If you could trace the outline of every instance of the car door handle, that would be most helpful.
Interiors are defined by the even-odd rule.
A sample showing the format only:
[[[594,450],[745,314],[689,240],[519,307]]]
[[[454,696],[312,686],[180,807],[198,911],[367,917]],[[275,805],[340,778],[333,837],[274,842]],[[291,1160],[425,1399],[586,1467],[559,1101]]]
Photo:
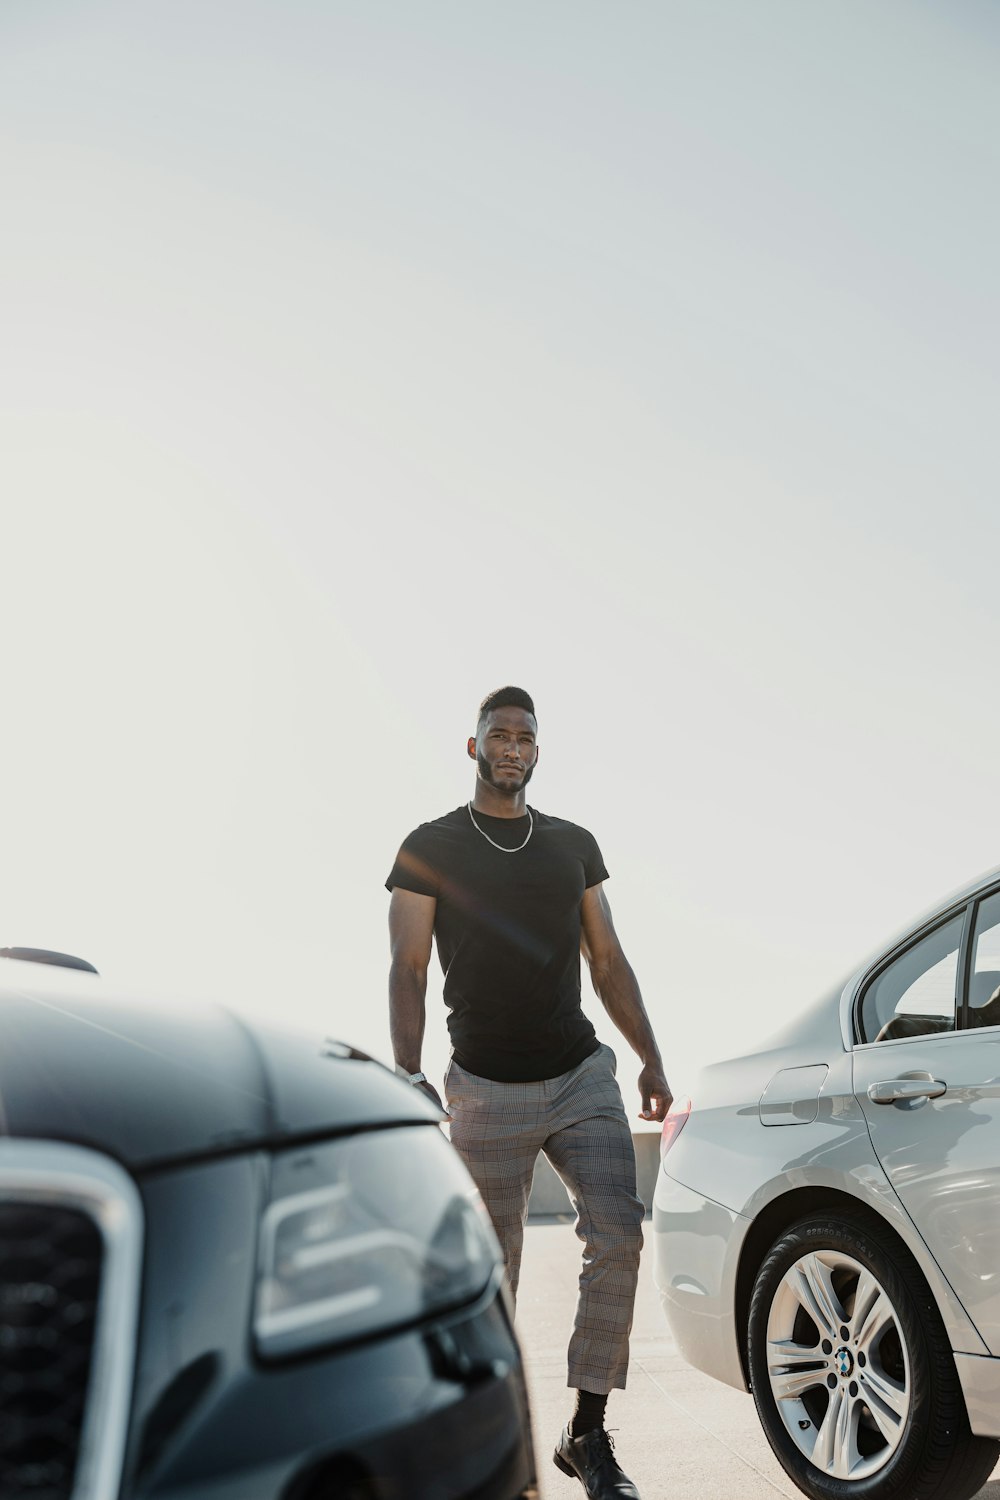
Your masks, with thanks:
[[[926,1076],[922,1078],[909,1077],[873,1082],[868,1086],[867,1095],[872,1102],[878,1104],[890,1104],[895,1102],[939,1097],[945,1094],[947,1086],[945,1082]]]

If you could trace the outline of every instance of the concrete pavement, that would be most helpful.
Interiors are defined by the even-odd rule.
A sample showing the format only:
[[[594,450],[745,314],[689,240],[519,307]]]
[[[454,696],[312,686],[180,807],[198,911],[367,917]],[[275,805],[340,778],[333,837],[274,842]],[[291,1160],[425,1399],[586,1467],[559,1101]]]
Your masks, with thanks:
[[[644,1500],[776,1500],[777,1495],[801,1500],[801,1492],[793,1486],[773,1456],[757,1420],[753,1399],[692,1370],[678,1355],[661,1312],[652,1277],[652,1259],[648,1236],[641,1267],[631,1347],[632,1352],[628,1389],[610,1396],[607,1419],[622,1466],[638,1487]],[[535,1222],[526,1231],[518,1304],[517,1328],[525,1354],[539,1474],[540,1500],[577,1500],[583,1493],[578,1481],[563,1476],[551,1463],[551,1451],[572,1410],[572,1396],[566,1387],[565,1353],[575,1307],[580,1248],[570,1222]],[[1000,1500],[1000,1465],[981,1494],[982,1500]]]

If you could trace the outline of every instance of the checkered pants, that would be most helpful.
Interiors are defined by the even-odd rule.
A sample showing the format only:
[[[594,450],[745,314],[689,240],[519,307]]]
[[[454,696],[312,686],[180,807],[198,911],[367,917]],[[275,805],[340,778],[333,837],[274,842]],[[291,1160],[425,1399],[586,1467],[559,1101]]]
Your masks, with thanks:
[[[524,1230],[534,1165],[542,1150],[567,1188],[577,1214],[576,1231],[584,1246],[577,1312],[568,1353],[568,1386],[601,1394],[625,1387],[630,1333],[642,1235],[643,1204],[636,1191],[635,1161],[631,1133],[615,1076],[615,1053],[605,1044],[572,1071],[553,1079],[524,1083],[495,1082],[468,1073],[451,1060],[444,1085],[451,1122],[451,1140],[468,1167],[490,1212],[504,1255],[510,1286],[516,1296]]]

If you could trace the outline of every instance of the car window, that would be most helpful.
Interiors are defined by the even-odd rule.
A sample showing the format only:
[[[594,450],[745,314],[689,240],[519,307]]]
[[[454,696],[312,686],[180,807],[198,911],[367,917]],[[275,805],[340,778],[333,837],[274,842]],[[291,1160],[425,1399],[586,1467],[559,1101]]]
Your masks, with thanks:
[[[963,912],[915,944],[883,970],[870,985],[863,996],[861,1018],[863,1040],[881,1041],[955,1030],[958,959],[964,921]]]
[[[1000,1024],[1000,891],[980,902],[977,910],[968,1001],[968,1027],[981,1028]]]

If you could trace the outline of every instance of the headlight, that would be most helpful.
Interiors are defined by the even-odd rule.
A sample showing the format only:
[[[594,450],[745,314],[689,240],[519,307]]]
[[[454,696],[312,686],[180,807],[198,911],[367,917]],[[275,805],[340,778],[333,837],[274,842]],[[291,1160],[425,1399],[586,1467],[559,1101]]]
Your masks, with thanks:
[[[365,1132],[281,1155],[274,1161],[271,1200],[262,1221],[254,1328],[257,1350],[264,1357],[281,1358],[319,1345],[363,1337],[411,1322],[473,1298],[486,1287],[501,1255],[480,1197],[465,1167],[436,1127],[419,1126]]]

